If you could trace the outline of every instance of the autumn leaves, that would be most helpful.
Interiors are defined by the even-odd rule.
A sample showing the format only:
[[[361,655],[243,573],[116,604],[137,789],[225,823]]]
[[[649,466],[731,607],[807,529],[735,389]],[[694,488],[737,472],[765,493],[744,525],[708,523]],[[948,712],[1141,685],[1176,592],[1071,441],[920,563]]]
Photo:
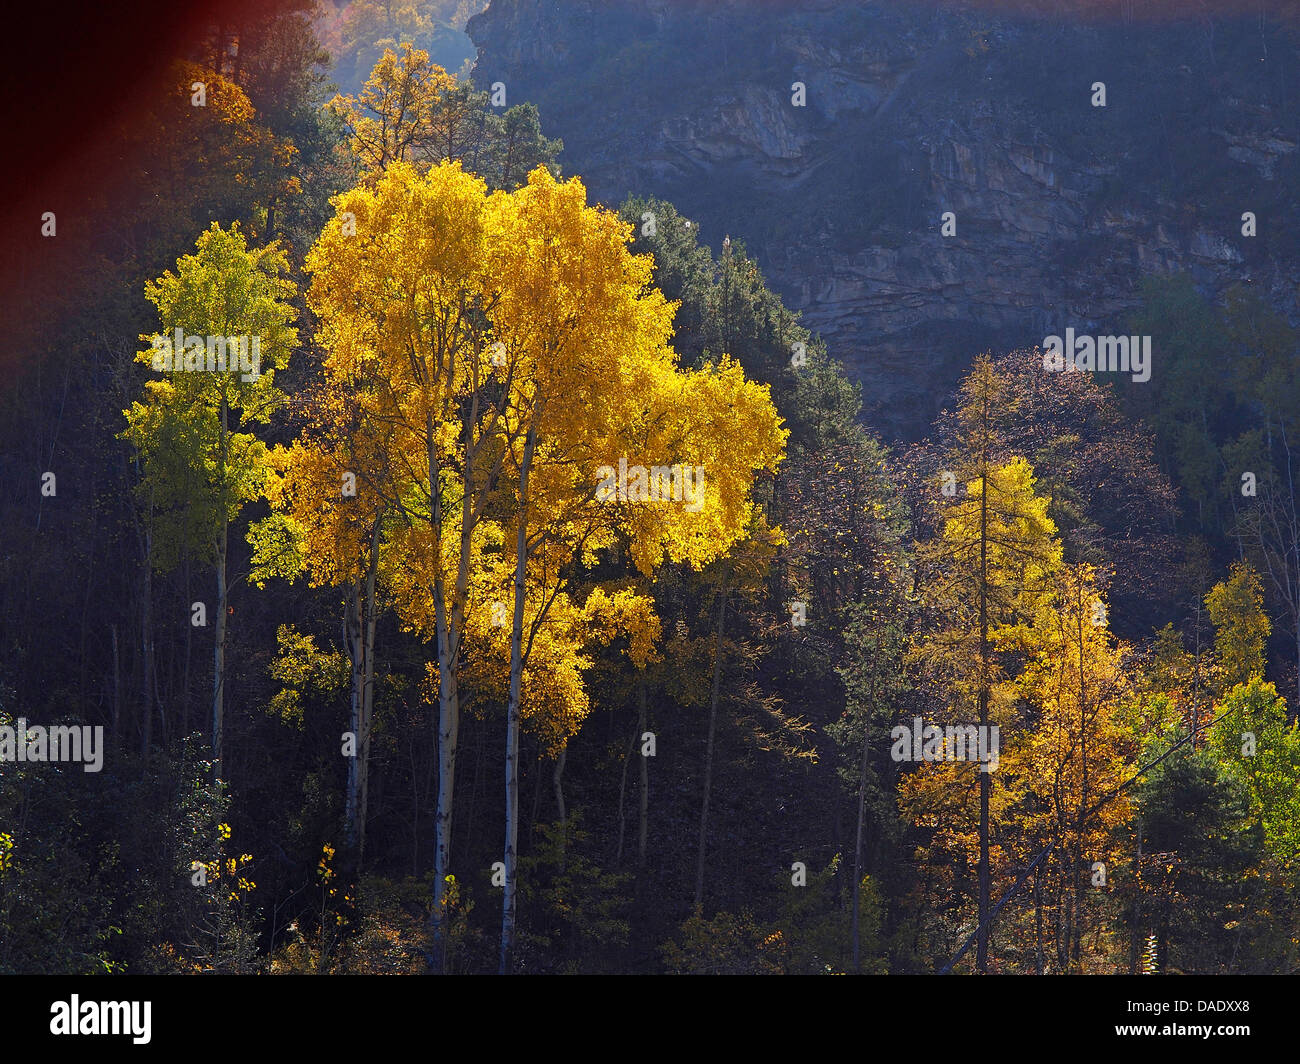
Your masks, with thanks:
[[[431,648],[427,695],[438,703],[439,739],[431,965],[440,969],[461,705],[468,696],[507,706],[505,890],[502,969],[513,938],[519,729],[527,723],[557,755],[589,710],[583,677],[590,649],[626,635],[631,666],[643,669],[654,657],[660,627],[645,579],[667,560],[697,569],[725,554],[753,522],[753,479],[781,461],[786,435],[767,392],[728,358],[683,370],[670,344],[674,308],[652,284],[650,259],[629,254],[630,228],[609,211],[589,207],[580,181],[558,182],[540,166],[517,191],[493,191],[455,162],[415,165],[395,160],[335,199],[336,212],[305,260],[321,375],[293,398],[301,434],[291,445],[268,447],[245,429],[281,402],[270,375],[244,385],[225,374],[168,374],[129,412],[133,433],[160,492],[170,483],[174,505],[190,492],[205,496],[198,514],[213,541],[224,603],[226,534],[242,502],[264,494],[271,512],[250,527],[254,582],[298,577],[343,591],[345,637],[352,668],[350,729],[357,755],[347,777],[347,834],[359,852],[364,845],[366,769],[372,720],[377,617],[387,607]],[[154,285],[163,328],[226,335],[279,327],[270,362],[282,366],[291,296],[271,251],[248,251],[240,233],[213,227],[180,269]],[[692,491],[657,507],[600,495],[611,456],[697,472]],[[224,624],[218,634],[213,737],[219,759]],[[161,452],[165,411],[179,434],[193,436],[184,448]],[[630,558],[637,571],[618,574],[614,553]],[[254,389],[267,401],[254,412],[243,393]]]
[[[628,231],[612,214],[587,207],[580,182],[558,183],[541,167],[519,191],[493,193],[454,163],[435,166],[423,174],[401,162],[339,199],[338,212],[356,217],[358,237],[345,236],[336,218],[307,260],[314,279],[308,300],[320,318],[326,377],[347,394],[353,438],[372,451],[358,476],[383,528],[379,575],[403,621],[438,647],[440,766],[436,884],[445,878],[452,828],[452,784],[462,681],[508,705],[505,967],[513,920],[518,728],[529,718],[558,751],[580,725],[588,707],[582,679],[586,647],[622,629],[635,631],[643,666],[658,626],[650,603],[626,587],[596,588],[582,580],[603,550],[625,540],[640,573],[650,575],[666,558],[699,566],[724,553],[749,524],[752,476],[778,462],[784,437],[765,389],[746,381],[734,363],[683,373],[669,345],[672,308],[650,284],[650,263],[627,253]],[[702,506],[656,509],[604,506],[596,498],[600,467],[608,454],[647,454],[662,462],[717,469]],[[488,622],[495,602],[511,603],[509,625]],[[434,898],[435,944],[440,937],[440,891]]]

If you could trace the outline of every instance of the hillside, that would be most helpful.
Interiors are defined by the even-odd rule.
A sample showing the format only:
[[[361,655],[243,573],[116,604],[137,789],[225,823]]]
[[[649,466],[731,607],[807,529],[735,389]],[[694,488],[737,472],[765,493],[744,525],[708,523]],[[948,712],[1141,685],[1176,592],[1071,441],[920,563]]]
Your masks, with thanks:
[[[1143,276],[1187,271],[1207,295],[1246,280],[1295,321],[1300,268],[1296,191],[1300,186],[1300,64],[1294,31],[1261,14],[1086,21],[1040,11],[1061,5],[1023,4],[1018,15],[904,2],[867,4],[829,0],[695,2],[560,0],[496,0],[466,28],[478,49],[477,83],[506,82],[512,102],[536,101],[548,134],[564,139],[564,170],[581,174],[596,198],[616,204],[630,192],[667,198],[700,223],[702,239],[716,249],[726,234],[742,239],[776,289],[864,384],[868,420],[891,436],[919,436],[975,351],[1035,345],[1068,327],[1101,333],[1122,332]],[[1250,210],[1258,217],[1258,237],[1243,238],[1241,215]],[[941,235],[943,212],[956,214],[956,236]],[[1106,83],[1106,107],[1092,106],[1092,85]],[[806,85],[806,107],[792,106],[792,83]]]

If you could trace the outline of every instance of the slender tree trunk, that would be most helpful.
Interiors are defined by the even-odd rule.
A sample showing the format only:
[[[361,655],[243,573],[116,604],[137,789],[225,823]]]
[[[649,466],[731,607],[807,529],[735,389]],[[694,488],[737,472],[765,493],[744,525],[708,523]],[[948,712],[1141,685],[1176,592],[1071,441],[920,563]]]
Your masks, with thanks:
[[[120,724],[121,694],[120,671],[120,654],[118,632],[116,624],[110,626],[113,663],[113,692],[112,733],[115,746],[118,739]]]
[[[865,797],[869,756],[870,721],[868,717],[864,722],[864,731],[860,777],[854,857],[854,873],[852,887],[852,937],[853,967],[855,972],[861,973],[860,927],[860,899],[862,876],[862,856],[865,813]]]
[[[146,529],[144,533],[143,586],[141,609],[141,645],[143,669],[141,693],[142,728],[141,755],[147,758],[152,742],[154,678],[154,645],[152,627],[152,530]]]
[[[435,572],[434,602],[438,645],[439,673],[438,792],[435,820],[435,872],[432,910],[430,918],[432,934],[431,971],[443,974],[446,964],[446,922],[445,903],[450,866],[456,757],[459,731],[459,707],[456,670],[457,649],[452,640],[460,632],[459,615],[463,596],[452,602],[450,623],[440,565]],[[442,528],[441,494],[431,414],[426,425],[430,477],[431,523],[434,537],[440,536]],[[467,563],[462,556],[461,569]]]
[[[520,695],[522,676],[522,639],[527,553],[528,482],[536,437],[536,427],[530,427],[526,435],[519,486],[520,508],[517,533],[513,623],[511,637],[510,682],[507,712],[505,881],[499,965],[499,975],[508,973],[514,940],[516,909],[516,869],[518,822],[518,775]]]
[[[556,760],[553,775],[554,790],[559,817],[559,869],[562,873],[566,867],[567,833],[567,817],[563,793],[562,778],[567,756],[567,744],[561,750]]]
[[[1091,855],[1087,853],[1084,817],[1089,807],[1089,765],[1088,758],[1086,682],[1085,676],[1086,662],[1083,632],[1083,586],[1081,578],[1076,578],[1076,635],[1078,655],[1081,768],[1081,797],[1076,831],[1078,838],[1078,857],[1073,871],[1076,884],[1074,937],[1072,945],[1072,960],[1076,971],[1081,970],[1081,942],[1083,930],[1083,915],[1086,902],[1086,888],[1084,876],[1084,862]]]
[[[1042,975],[1044,970],[1043,939],[1043,920],[1041,882],[1041,866],[1034,870],[1035,924],[1035,970],[1037,975]]]
[[[227,527],[223,521],[219,537],[217,565],[217,601],[214,656],[214,688],[212,708],[213,779],[222,779],[223,730],[224,718],[225,645],[227,628]]]
[[[185,642],[182,681],[181,713],[182,717],[182,736],[188,736],[190,732],[190,708],[191,672],[194,627],[192,622],[185,624]],[[192,595],[192,565],[187,535],[184,550],[185,607],[189,609],[193,600]]]
[[[625,837],[625,796],[629,762],[636,748],[636,741],[638,733],[634,732],[624,759],[621,775],[618,805],[618,816],[619,830],[615,864],[617,868],[621,864]]]
[[[981,734],[986,734],[989,723],[989,679],[988,550],[988,459],[986,453],[981,455],[980,564],[979,602],[979,675],[978,711]],[[976,971],[984,975],[988,969],[988,919],[990,904],[989,815],[991,792],[991,775],[979,766],[979,803],[980,801]]]
[[[1068,971],[1079,974],[1081,970],[1081,946],[1083,915],[1086,902],[1086,890],[1091,878],[1084,873],[1084,864],[1086,856],[1081,839],[1075,848],[1075,859],[1072,865],[1074,885],[1074,895],[1072,909],[1073,918],[1068,945],[1071,967]]]
[[[364,603],[364,666],[362,678],[362,697],[361,706],[357,824],[358,832],[357,853],[358,867],[364,856],[368,806],[368,768],[373,720],[375,669],[375,642],[378,606],[376,586],[377,582],[380,524],[377,519],[372,536],[369,564],[366,579]]]
[[[351,666],[349,730],[353,737],[353,754],[348,760],[345,805],[345,843],[354,853],[358,844],[358,806],[360,770],[360,746],[363,690],[362,611],[362,583],[358,581],[352,585],[344,613],[344,636]]]
[[[639,775],[640,786],[639,791],[638,855],[638,874],[643,871],[646,863],[648,826],[648,756],[640,756]],[[648,724],[648,714],[646,682],[644,674],[638,682],[639,711],[638,716],[638,728],[633,741],[643,743]]]
[[[219,23],[213,45],[212,68],[219,76],[224,73],[226,42],[226,27],[224,23]]]
[[[412,798],[412,877],[419,876],[419,850],[420,838],[419,829],[420,813],[419,774],[417,756],[417,743],[413,735],[408,744],[411,768]]]
[[[156,648],[152,658],[152,680],[153,706],[157,711],[161,729],[162,742],[165,748],[170,744],[172,734],[164,707],[164,702],[160,688],[158,677]]]
[[[228,434],[228,405],[223,395],[221,406],[219,458],[218,470],[223,479],[219,502],[221,508],[219,516],[220,524],[217,547],[217,610],[214,649],[214,683],[212,713],[213,776],[215,780],[223,780],[222,772],[224,709],[225,647],[227,628],[227,610],[228,588],[227,582],[228,526],[226,515],[226,494],[224,485],[227,474]]]
[[[534,764],[534,795],[530,812],[528,837],[532,837],[535,831],[540,803],[540,796],[542,780],[541,764],[542,758],[541,744],[539,740],[536,749]]]
[[[1070,907],[1071,895],[1068,889],[1068,854],[1063,853],[1062,857],[1067,865],[1067,870],[1063,870],[1062,885],[1057,891],[1058,913],[1054,930],[1054,941],[1058,966],[1062,972],[1068,972],[1070,923]]]
[[[454,671],[445,639],[440,639],[439,656],[440,683],[438,764],[439,768],[437,805],[435,815],[435,881],[431,919],[434,935],[433,967],[436,972],[444,971],[445,960],[444,949],[446,878],[449,874],[452,836],[452,818],[459,719],[454,691],[447,691],[448,677]]]
[[[440,695],[439,699],[438,794],[435,816],[435,875],[431,916],[432,950],[429,959],[430,971],[442,973],[445,969],[445,901],[451,858],[455,771],[459,734],[460,704],[456,669],[468,590],[470,558],[473,533],[477,518],[473,511],[473,456],[475,452],[470,427],[475,421],[472,416],[466,426],[466,446],[461,507],[460,546],[454,592],[448,605],[441,560],[435,570],[433,592],[439,659]],[[431,530],[435,543],[441,544],[443,525],[442,497],[432,409],[426,409],[425,437],[429,476]]]
[[[464,823],[464,836],[472,840],[475,836],[476,812],[483,774],[484,752],[484,738],[483,729],[479,728],[475,730],[475,763],[473,781],[471,787],[468,808]],[[469,720],[472,727],[473,721],[472,715]]]
[[[1130,946],[1130,975],[1139,975],[1142,918],[1141,909],[1141,892],[1135,892],[1133,898],[1131,921]],[[1140,875],[1142,869],[1143,861],[1143,828],[1140,818],[1136,826],[1136,849],[1137,853],[1135,869]]]
[[[727,594],[727,583],[725,575],[718,595],[720,599],[718,623],[715,646],[715,659],[711,695],[704,780],[704,790],[699,829],[694,904],[697,908],[702,906],[703,900],[707,829],[711,789],[717,713],[720,691]]]

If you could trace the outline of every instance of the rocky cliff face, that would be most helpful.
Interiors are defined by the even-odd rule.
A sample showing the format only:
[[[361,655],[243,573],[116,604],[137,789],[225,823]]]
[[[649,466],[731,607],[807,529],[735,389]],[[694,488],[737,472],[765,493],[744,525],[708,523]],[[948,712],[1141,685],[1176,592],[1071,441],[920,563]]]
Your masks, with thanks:
[[[992,12],[988,4],[868,3],[855,0],[494,0],[467,28],[478,49],[476,81],[506,83],[509,102],[536,101],[547,133],[564,139],[563,167],[585,179],[593,197],[615,206],[631,191],[672,199],[716,249],[725,234],[742,240],[772,284],[862,382],[868,419],[889,436],[922,433],[971,357],[982,349],[1037,345],[1054,332],[1123,333],[1146,276],[1188,271],[1206,293],[1248,282],[1295,319],[1300,286],[1300,58],[1294,26],[1271,15],[1133,18],[1126,3],[1086,22],[1055,11]],[[1243,236],[1244,213],[1254,213],[1259,235]],[[1105,83],[1105,107],[1093,105],[1096,82]],[[955,236],[944,233],[944,212],[955,215]],[[796,81],[804,85],[804,107],[794,100]]]

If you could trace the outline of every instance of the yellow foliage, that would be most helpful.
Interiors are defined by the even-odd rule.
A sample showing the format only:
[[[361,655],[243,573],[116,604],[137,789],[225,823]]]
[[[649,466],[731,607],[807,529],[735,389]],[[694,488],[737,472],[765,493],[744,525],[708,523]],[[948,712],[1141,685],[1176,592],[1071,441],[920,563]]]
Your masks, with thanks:
[[[519,523],[524,530],[522,715],[554,751],[576,732],[589,709],[583,680],[592,649],[626,635],[628,656],[639,669],[655,661],[660,627],[649,598],[626,587],[588,589],[580,596],[572,585],[603,551],[626,538],[638,569],[649,576],[665,557],[701,568],[738,542],[755,521],[751,492],[756,474],[777,469],[787,436],[765,387],[748,380],[731,359],[683,372],[670,345],[674,307],[652,285],[652,260],[629,252],[631,228],[610,211],[589,206],[580,180],[558,181],[540,166],[517,191],[488,193],[485,184],[452,161],[421,170],[399,159],[334,201],[337,212],[306,260],[313,277],[307,300],[318,318],[329,384],[346,397],[321,420],[336,427],[277,456],[273,502],[292,518],[281,533],[320,584],[355,579],[367,536],[383,519],[380,578],[404,623],[427,639],[455,647],[463,679],[484,697],[502,699],[508,687]],[[649,466],[691,466],[703,470],[701,497],[645,504],[598,499],[601,470],[621,461]],[[340,499],[337,479],[349,467],[357,473],[357,498]],[[425,694],[437,698],[447,673],[430,670]]]

